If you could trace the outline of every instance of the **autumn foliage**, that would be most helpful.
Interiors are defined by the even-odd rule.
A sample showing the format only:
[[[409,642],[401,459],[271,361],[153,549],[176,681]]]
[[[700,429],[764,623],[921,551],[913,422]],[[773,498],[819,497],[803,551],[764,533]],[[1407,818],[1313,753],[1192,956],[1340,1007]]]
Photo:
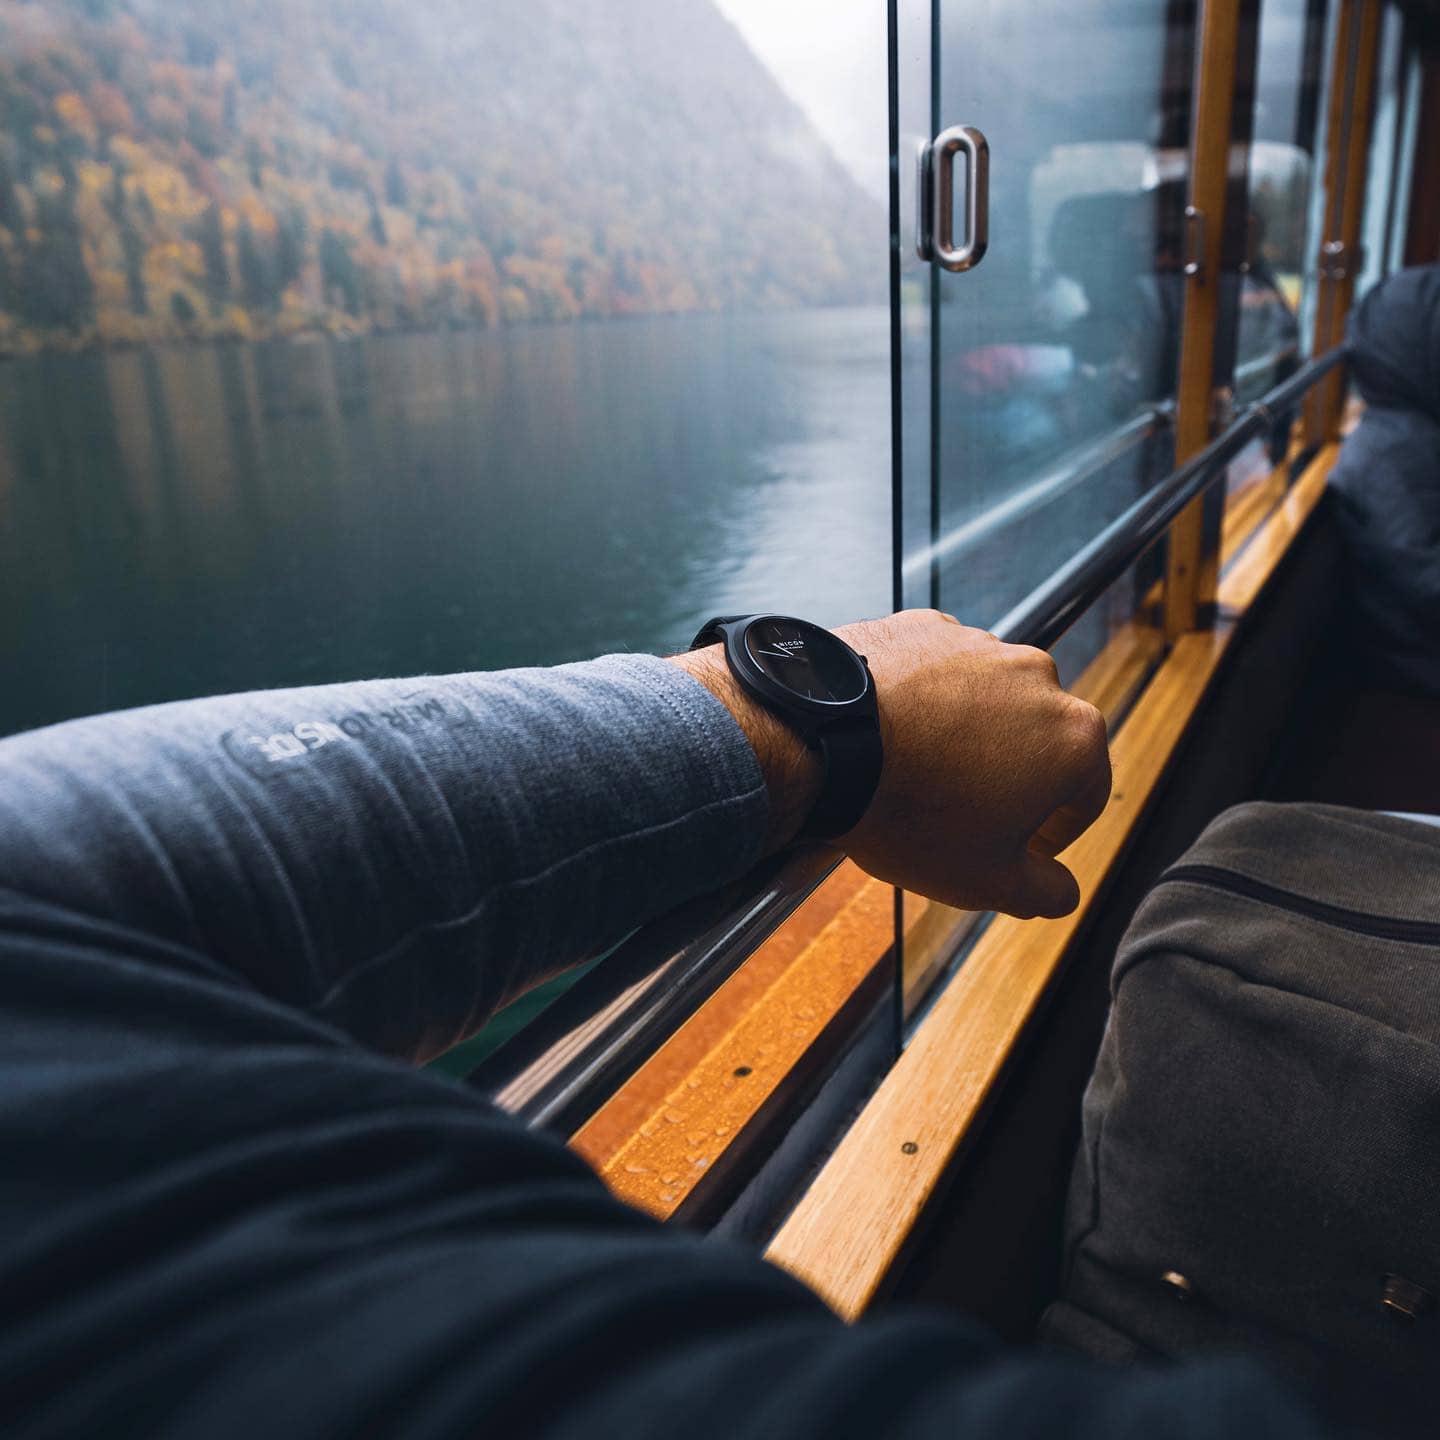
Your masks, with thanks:
[[[705,0],[384,0],[0,0],[0,352],[203,338],[240,338],[499,324],[593,316],[851,301],[882,267],[856,233],[875,219],[862,198]],[[699,174],[665,120],[668,106],[679,126],[732,116],[723,143],[756,161],[742,184],[734,164]],[[786,143],[765,156],[734,126],[755,116]],[[613,73],[643,42],[654,74]],[[696,54],[686,38],[709,26],[714,38]]]

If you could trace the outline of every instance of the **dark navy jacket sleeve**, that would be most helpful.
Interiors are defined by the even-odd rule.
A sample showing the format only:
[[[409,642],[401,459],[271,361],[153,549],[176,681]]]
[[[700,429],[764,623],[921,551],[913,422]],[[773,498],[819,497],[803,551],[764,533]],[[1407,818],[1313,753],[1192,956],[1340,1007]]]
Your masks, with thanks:
[[[236,696],[85,720],[0,742],[0,1435],[229,1437],[724,1436],[1298,1436],[1316,1433],[1297,1402],[1243,1365],[1218,1363],[1167,1374],[1124,1375],[1054,1354],[1007,1351],[959,1320],[900,1314],[847,1329],[801,1286],[743,1250],[659,1226],[619,1204],[564,1145],[524,1128],[473,1092],[410,1064],[473,1030],[500,1001],[694,892],[741,873],[758,855],[767,815],[762,775],[737,725],[703,688],[658,660],[629,656],[568,668]]]

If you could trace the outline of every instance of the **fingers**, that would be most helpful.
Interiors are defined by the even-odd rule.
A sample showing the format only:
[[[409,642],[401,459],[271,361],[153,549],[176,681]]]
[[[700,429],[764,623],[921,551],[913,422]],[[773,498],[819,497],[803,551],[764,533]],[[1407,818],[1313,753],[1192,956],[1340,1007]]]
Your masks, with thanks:
[[[1094,706],[1071,698],[1064,722],[1064,733],[1060,742],[1063,758],[1059,778],[1069,786],[1069,794],[1033,836],[1008,910],[1021,918],[1040,917],[1055,918],[1071,913],[1079,903],[1080,890],[1073,874],[1053,857],[1085,832],[1103,812],[1111,794],[1112,776],[1104,718]]]
[[[1072,789],[1036,833],[1032,844],[1048,855],[1054,855],[1069,846],[1104,812],[1112,791],[1112,774],[1103,718],[1092,707],[1084,706],[1090,713],[1077,718],[1073,723],[1078,732],[1072,742],[1075,748],[1073,759]]]
[[[1022,919],[1039,917],[1056,918],[1069,914],[1079,904],[1080,892],[1076,879],[1066,867],[1056,860],[1032,850],[1023,861],[1014,887],[1006,903],[1001,907],[1005,912]]]

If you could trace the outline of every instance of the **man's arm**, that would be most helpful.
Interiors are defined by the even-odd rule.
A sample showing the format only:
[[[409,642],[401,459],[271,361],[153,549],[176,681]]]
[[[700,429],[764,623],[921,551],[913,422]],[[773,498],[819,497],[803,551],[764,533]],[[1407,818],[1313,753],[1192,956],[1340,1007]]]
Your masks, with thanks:
[[[636,655],[556,668],[267,692],[174,704],[73,722],[0,742],[0,887],[23,899],[165,943],[188,964],[247,984],[392,1054],[425,1059],[473,1032],[502,1003],[693,895],[731,880],[796,833],[815,797],[819,772],[801,741],[731,682],[717,651],[667,661]],[[868,654],[877,682],[887,764],[870,812],[843,844],[871,872],[954,903],[1053,915],[1074,906],[1074,882],[1050,854],[1099,813],[1109,789],[1103,727],[1093,711],[1060,690],[1048,656],[997,642],[931,612],[914,612],[842,631]]]
[[[1105,723],[1096,708],[1061,689],[1054,663],[1043,650],[1008,644],[936,611],[908,611],[887,619],[844,626],[837,632],[868,658],[877,688],[885,761],[880,785],[861,823],[837,842],[861,867],[880,878],[954,906],[1029,916],[1066,914],[1079,902],[1074,878],[1054,857],[1090,825],[1108,803],[1111,782]],[[795,736],[733,682],[718,645],[674,659],[714,692],[738,720],[761,759],[771,795],[770,843],[790,838],[803,822],[819,786],[818,767]]]
[[[256,693],[175,704],[72,722],[0,742],[0,894],[147,943],[151,957],[254,990],[402,1058],[424,1059],[466,1036],[507,1000],[567,966],[603,950],[639,924],[700,890],[732,880],[755,861],[765,840],[767,799],[761,770],[743,735],[712,696],[670,665],[649,656],[612,657],[577,666]]]
[[[413,1057],[474,1025],[501,996],[701,887],[737,873],[801,821],[807,758],[711,675],[700,685],[679,671],[699,661],[612,660],[565,670],[234,697],[82,722],[0,743],[0,1295],[0,1431],[9,1436],[121,1433],[190,1436],[664,1436],[800,1440],[820,1435],[1151,1437],[1311,1434],[1291,1402],[1255,1376],[1219,1365],[1175,1377],[1133,1377],[1053,1355],[1011,1353],[957,1320],[910,1315],[846,1328],[798,1283],[736,1246],[659,1225],[617,1203],[568,1148],[502,1114],[472,1090],[377,1055],[342,1032]],[[1105,762],[1086,711],[1063,699],[1045,662],[929,616],[910,616],[859,636],[880,681],[889,760],[875,806],[848,841],[876,867],[937,889],[1024,905],[1049,853],[1100,803]]]

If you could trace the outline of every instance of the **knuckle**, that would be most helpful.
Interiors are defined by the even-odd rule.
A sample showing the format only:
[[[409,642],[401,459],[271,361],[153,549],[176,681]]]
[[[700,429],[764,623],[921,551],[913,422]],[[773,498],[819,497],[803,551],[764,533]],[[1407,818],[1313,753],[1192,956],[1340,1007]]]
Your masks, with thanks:
[[[930,608],[915,612],[930,623],[941,623],[951,626],[963,626],[963,622],[955,615],[937,608]]]
[[[1053,658],[1047,651],[1031,646],[1012,646],[1017,665],[1047,678],[1058,685],[1058,668]]]
[[[1064,733],[1068,745],[1077,759],[1087,762],[1095,762],[1108,751],[1108,729],[1103,715],[1095,706],[1074,696],[1067,696],[1064,724]]]

